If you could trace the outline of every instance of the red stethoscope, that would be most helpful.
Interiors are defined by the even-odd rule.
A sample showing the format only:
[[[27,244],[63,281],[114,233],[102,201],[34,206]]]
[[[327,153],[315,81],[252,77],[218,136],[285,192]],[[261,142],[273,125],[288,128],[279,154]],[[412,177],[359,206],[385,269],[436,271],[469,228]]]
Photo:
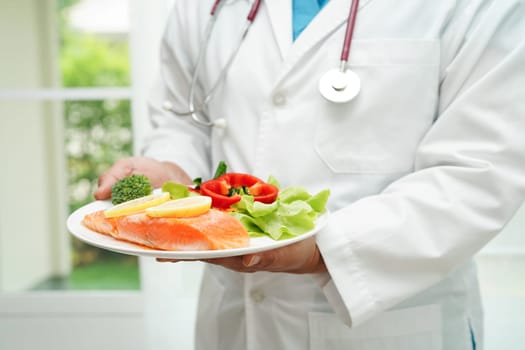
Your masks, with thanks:
[[[210,90],[206,95],[199,107],[195,108],[195,90],[197,82],[198,73],[201,69],[204,55],[210,39],[217,16],[224,3],[222,0],[215,0],[210,13],[210,18],[207,24],[204,37],[200,45],[197,61],[191,82],[188,103],[188,111],[183,112],[174,110],[171,101],[165,101],[163,105],[164,109],[169,111],[180,117],[186,116],[190,116],[193,122],[201,126],[225,128],[227,123],[222,117],[213,121],[199,117],[198,113],[205,115],[204,110],[217,88],[225,77],[241,45],[259,10],[262,0],[256,0],[254,1],[246,19],[246,23],[238,40],[238,44],[236,48],[230,55],[224,67]],[[359,0],[352,0],[350,11],[347,21],[339,68],[332,69],[327,72],[320,78],[318,86],[320,94],[329,101],[335,103],[344,103],[349,101],[356,97],[360,90],[360,79],[358,75],[347,68],[347,66],[359,4]]]

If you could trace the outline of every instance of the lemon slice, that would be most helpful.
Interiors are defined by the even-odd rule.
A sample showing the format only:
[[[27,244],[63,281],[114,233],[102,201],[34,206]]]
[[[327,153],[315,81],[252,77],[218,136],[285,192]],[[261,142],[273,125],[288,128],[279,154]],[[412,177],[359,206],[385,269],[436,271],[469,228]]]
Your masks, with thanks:
[[[210,196],[198,196],[194,196],[171,200],[160,205],[148,208],[145,210],[147,215],[154,217],[188,217],[197,216],[205,213],[210,210],[212,201]]]
[[[161,192],[163,193],[154,194],[142,197],[118,204],[113,207],[108,209],[103,212],[106,217],[114,217],[133,214],[142,211],[147,208],[161,204],[170,200],[170,194],[166,192]]]

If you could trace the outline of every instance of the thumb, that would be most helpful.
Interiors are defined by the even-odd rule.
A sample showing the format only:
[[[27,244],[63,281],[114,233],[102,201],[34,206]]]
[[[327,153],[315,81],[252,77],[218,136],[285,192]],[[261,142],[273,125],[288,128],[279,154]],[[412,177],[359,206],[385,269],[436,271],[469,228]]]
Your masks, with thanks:
[[[133,160],[130,158],[125,158],[118,161],[108,170],[99,177],[98,183],[98,187],[94,194],[95,199],[100,200],[107,199],[111,197],[111,189],[114,184],[119,180],[123,178],[132,174],[134,169],[133,164]]]
[[[98,187],[94,193],[94,197],[98,200],[102,200],[107,199],[111,197],[111,190],[112,186],[116,181],[116,179],[111,179],[110,180],[108,176],[100,176],[99,179]]]

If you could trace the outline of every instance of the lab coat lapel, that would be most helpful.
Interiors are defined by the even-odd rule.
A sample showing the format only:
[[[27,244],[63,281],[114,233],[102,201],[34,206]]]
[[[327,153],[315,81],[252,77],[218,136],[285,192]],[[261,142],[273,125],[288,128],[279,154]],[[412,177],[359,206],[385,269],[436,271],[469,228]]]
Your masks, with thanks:
[[[266,0],[262,3],[267,9],[274,36],[276,39],[280,52],[282,58],[284,59],[292,45],[293,41],[292,34],[292,5],[291,0]]]
[[[304,55],[308,53],[312,48],[340,27],[345,25],[350,10],[351,0],[330,0],[299,36],[283,57],[284,59],[283,69],[279,80],[283,79]],[[274,25],[274,31],[281,30],[276,35],[282,36],[285,32],[290,43],[292,39],[291,6],[291,0],[267,0],[267,7],[274,7],[270,13],[270,17],[275,17],[271,23],[279,22],[278,26]],[[338,67],[339,60],[341,52],[328,53],[334,56],[334,67]],[[360,11],[372,0],[360,0],[359,11]],[[287,8],[286,20],[283,16],[284,11],[283,7]],[[358,14],[356,27],[359,25],[359,14]],[[341,38],[341,48],[343,44],[343,40]],[[278,14],[273,12],[282,11]],[[287,26],[285,31],[283,27]]]

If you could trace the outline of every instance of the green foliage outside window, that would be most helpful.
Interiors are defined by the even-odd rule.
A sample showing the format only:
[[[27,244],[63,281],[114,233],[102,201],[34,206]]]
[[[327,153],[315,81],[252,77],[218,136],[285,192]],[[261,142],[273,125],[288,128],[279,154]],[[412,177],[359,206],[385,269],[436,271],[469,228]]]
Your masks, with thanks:
[[[69,101],[65,103],[66,133],[66,150],[68,154],[70,183],[70,206],[72,211],[92,200],[92,194],[96,186],[96,178],[116,160],[124,156],[130,155],[132,151],[132,145],[130,113],[130,104],[128,100],[103,100],[101,101]],[[125,86],[129,85],[129,66],[126,42],[115,42],[83,34],[68,34],[63,41],[63,46],[61,58],[61,65],[63,77],[63,85],[67,87],[86,87]]]
[[[65,127],[65,148],[67,153],[69,206],[70,212],[94,200],[93,193],[97,185],[98,176],[112,165],[116,160],[132,154],[132,138],[129,100],[102,100],[100,101],[67,101],[64,105]],[[67,18],[67,7],[75,2],[62,0],[59,3],[61,18],[61,30],[62,38],[60,56],[60,64],[62,75],[62,85],[68,88],[83,87],[121,87],[130,85],[128,49],[127,38],[97,36],[90,34],[75,32],[69,28]],[[73,281],[76,277],[74,271],[96,265],[100,271],[105,271],[101,263],[107,262],[106,266],[114,268],[116,259],[129,271],[129,265],[137,265],[136,258],[112,253],[92,247],[74,239],[73,244]],[[135,278],[138,286],[138,268]]]

